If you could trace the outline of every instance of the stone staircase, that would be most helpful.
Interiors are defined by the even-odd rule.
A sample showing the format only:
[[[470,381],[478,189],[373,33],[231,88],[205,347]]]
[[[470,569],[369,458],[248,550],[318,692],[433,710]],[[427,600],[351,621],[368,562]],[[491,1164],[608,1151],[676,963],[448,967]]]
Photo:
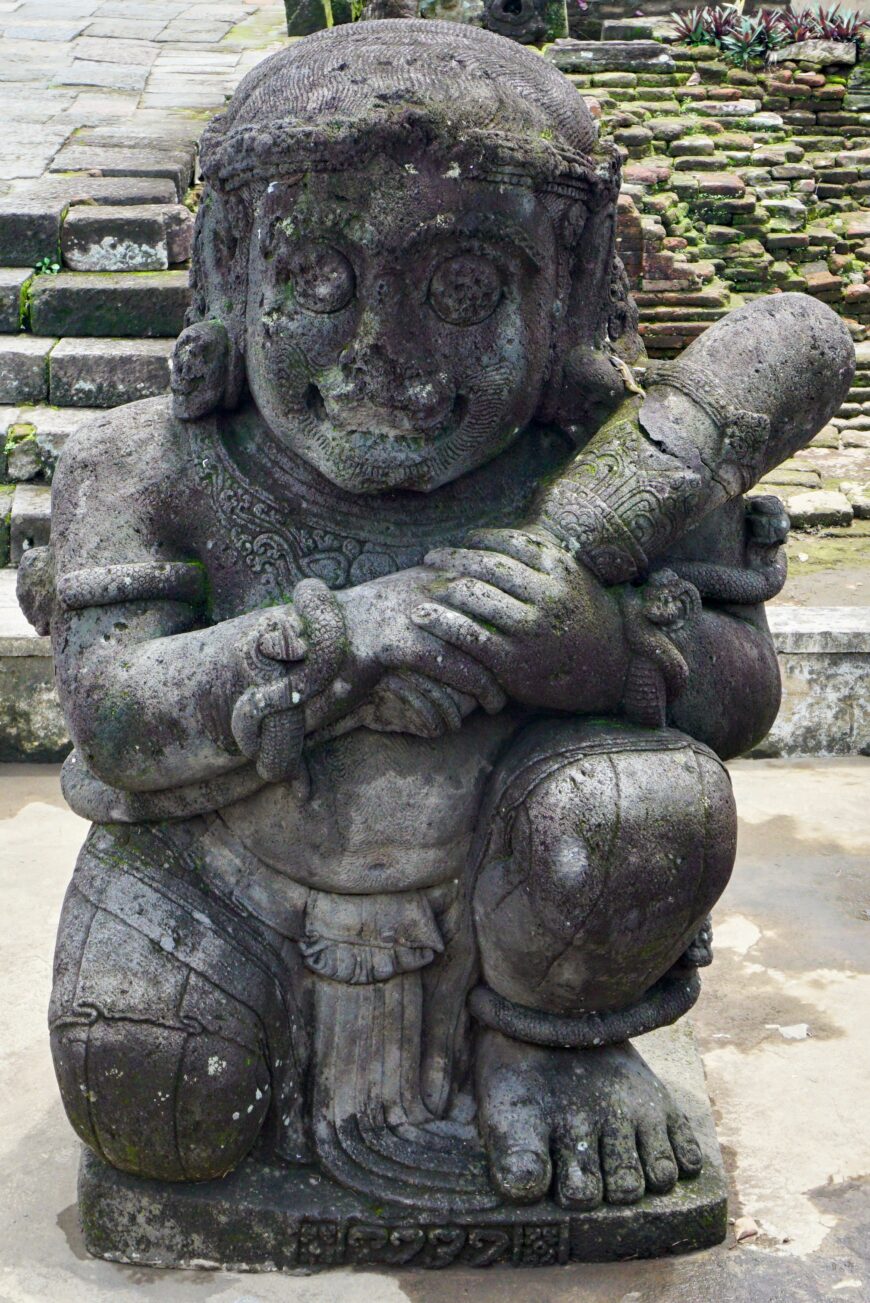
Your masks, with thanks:
[[[50,524],[50,484],[59,451],[78,425],[96,409],[111,407],[167,391],[173,342],[182,327],[189,296],[188,270],[192,241],[196,152],[203,121],[157,115],[150,126],[140,114],[134,126],[96,126],[74,132],[55,155],[46,174],[0,200],[0,565],[15,565],[25,549],[47,540]]]

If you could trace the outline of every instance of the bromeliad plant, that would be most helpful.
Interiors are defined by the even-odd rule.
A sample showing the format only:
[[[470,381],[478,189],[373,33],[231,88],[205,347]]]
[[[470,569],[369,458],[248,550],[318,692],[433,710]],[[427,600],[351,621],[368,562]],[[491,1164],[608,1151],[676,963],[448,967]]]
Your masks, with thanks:
[[[762,8],[753,18],[742,17],[742,3],[697,8],[670,16],[678,40],[694,46],[707,45],[719,50],[727,60],[741,66],[767,58],[771,51],[783,45],[816,38],[847,42],[861,42],[870,27],[870,20],[848,10],[841,10],[838,3],[828,7],[775,10]]]
[[[767,34],[758,19],[743,18],[736,25],[722,40],[720,46],[725,57],[736,66],[745,67],[752,63],[763,59],[771,47],[767,43]]]

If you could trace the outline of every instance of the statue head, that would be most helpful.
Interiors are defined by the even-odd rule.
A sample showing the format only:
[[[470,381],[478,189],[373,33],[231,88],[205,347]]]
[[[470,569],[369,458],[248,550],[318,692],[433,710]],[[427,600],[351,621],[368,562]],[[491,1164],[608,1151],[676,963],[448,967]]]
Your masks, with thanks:
[[[497,455],[533,420],[581,426],[598,403],[622,396],[622,379],[611,359],[638,348],[624,277],[613,250],[619,157],[600,142],[583,99],[565,78],[537,54],[478,28],[434,21],[391,20],[342,26],[310,36],[265,61],[242,82],[230,106],[203,134],[201,158],[205,187],[198,220],[189,325],[178,343],[179,417],[237,403],[246,386],[273,435],[335,483],[352,492],[437,488]]]

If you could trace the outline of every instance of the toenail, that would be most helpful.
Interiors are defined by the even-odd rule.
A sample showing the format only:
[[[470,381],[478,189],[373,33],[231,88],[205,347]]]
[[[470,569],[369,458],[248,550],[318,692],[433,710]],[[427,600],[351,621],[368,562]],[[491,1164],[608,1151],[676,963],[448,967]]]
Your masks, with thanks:
[[[652,1169],[654,1180],[658,1183],[663,1185],[676,1183],[677,1175],[677,1170],[675,1165],[671,1160],[663,1159],[653,1165]]]
[[[533,1150],[525,1149],[519,1149],[509,1152],[506,1156],[502,1166],[506,1174],[512,1182],[519,1182],[526,1186],[533,1186],[538,1184],[544,1177],[546,1173],[546,1164],[540,1154]]]

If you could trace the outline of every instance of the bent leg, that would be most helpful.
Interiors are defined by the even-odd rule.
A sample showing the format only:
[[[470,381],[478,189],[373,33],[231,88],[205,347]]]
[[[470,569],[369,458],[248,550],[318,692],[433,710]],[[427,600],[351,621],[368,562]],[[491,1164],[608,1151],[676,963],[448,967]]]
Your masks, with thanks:
[[[736,816],[727,773],[711,751],[681,734],[589,722],[561,721],[536,726],[518,741],[497,778],[486,809],[474,899],[474,914],[484,982],[472,996],[471,1009],[483,1025],[477,1049],[477,1086],[481,1125],[496,1185],[511,1199],[543,1198],[552,1180],[551,1150],[556,1156],[556,1195],[565,1202],[591,1207],[602,1197],[625,1203],[700,1170],[700,1150],[665,1091],[626,1039],[677,1017],[694,999],[693,963],[699,963],[702,947],[692,946],[731,873],[736,845]]]
[[[50,1022],[54,1063],[67,1115],[80,1138],[114,1166],[137,1175],[170,1180],[203,1180],[224,1175],[242,1159],[257,1140],[275,1094],[287,1091],[282,1066],[290,1058],[280,965],[240,919],[196,886],[170,843],[146,829],[94,828],[85,844],[64,904],[56,950]]]

